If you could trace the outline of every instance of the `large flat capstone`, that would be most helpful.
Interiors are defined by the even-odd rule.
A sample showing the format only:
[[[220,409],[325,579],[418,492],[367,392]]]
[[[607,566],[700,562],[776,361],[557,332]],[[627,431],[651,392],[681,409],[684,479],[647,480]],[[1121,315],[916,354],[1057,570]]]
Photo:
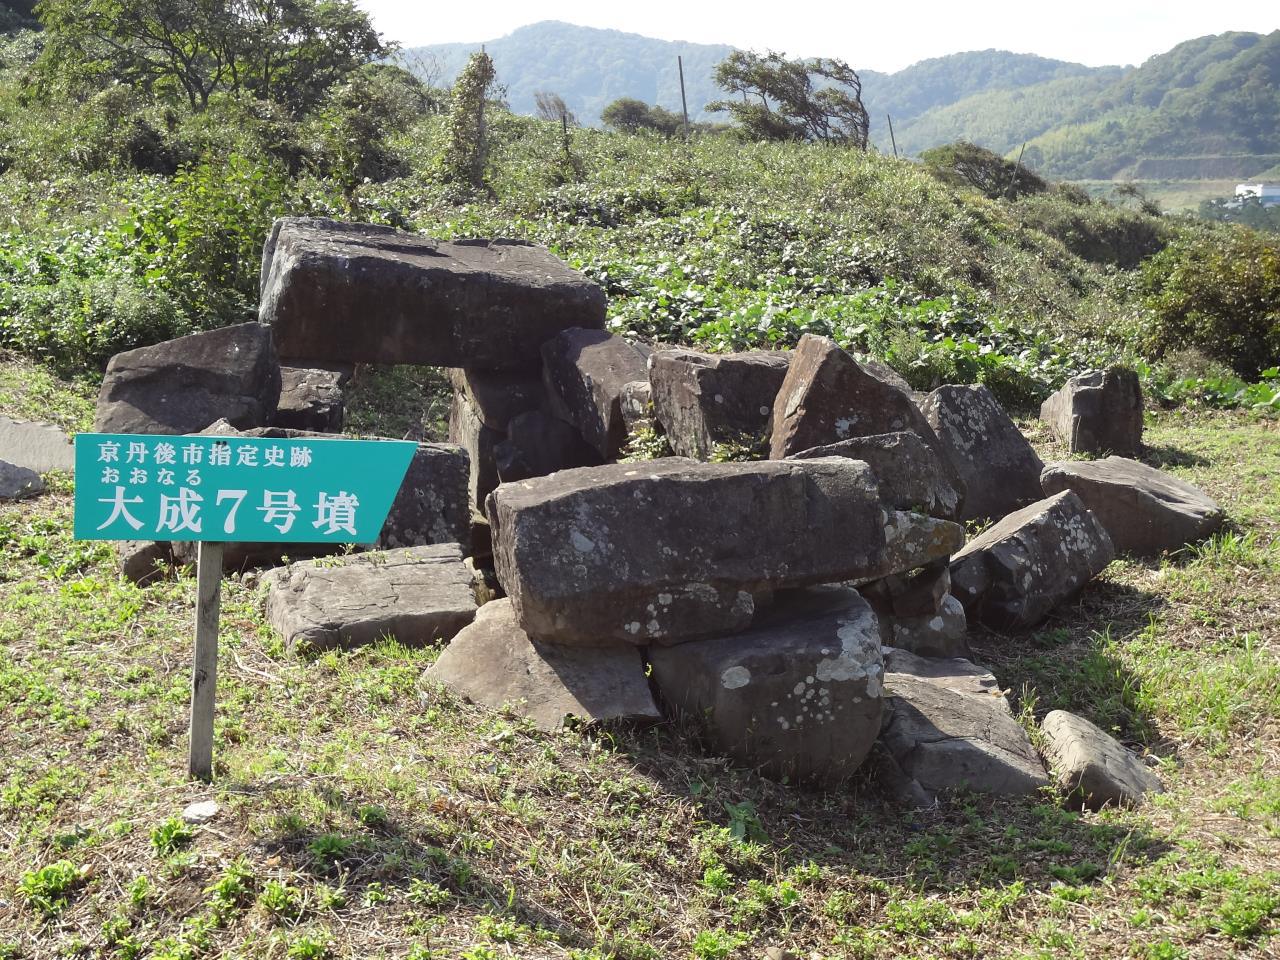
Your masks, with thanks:
[[[389,637],[411,647],[450,639],[475,617],[476,605],[473,577],[464,564],[459,544],[439,544],[300,562],[268,572],[263,578],[268,587],[267,618],[291,650],[303,644],[308,650],[355,647]]]
[[[1039,478],[1044,464],[987,387],[980,385],[947,385],[938,388],[921,401],[920,408],[937,437],[942,455],[962,481],[965,493],[959,519],[998,519],[1042,497]]]
[[[505,709],[531,720],[540,730],[558,730],[569,717],[589,721],[619,719],[654,720],[660,717],[649,688],[640,651],[634,645],[622,643],[596,647],[577,647],[541,643],[530,638],[519,625],[510,600],[495,600],[481,607],[473,623],[461,630],[424,676],[428,680],[440,683],[459,695],[495,710]]]
[[[1220,529],[1225,519],[1224,511],[1214,500],[1194,485],[1137,461],[1116,456],[1094,461],[1067,461],[1051,464],[1042,472],[1041,481],[1046,496],[1069,490],[1075,492],[1108,532],[1117,552],[1141,556],[1154,556],[1206,538]]]
[[[680,349],[654,351],[648,363],[654,418],[661,424],[675,454],[701,460],[709,460],[719,444],[732,443],[756,444],[768,439],[774,402],[785,376],[792,356],[785,352],[760,351],[715,355]]]
[[[1075,493],[1067,490],[1011,514],[973,540],[954,556],[951,566],[952,591],[963,604],[968,616],[996,630],[1030,628],[1039,623],[1052,609],[1075,594],[1114,559],[1115,550],[1108,533]]]
[[[1049,782],[1046,772],[1025,731],[1014,718],[993,676],[964,659],[932,660],[891,649],[886,651],[885,680],[886,711],[882,740],[902,771],[930,793],[959,788],[1000,795],[1032,795]]]
[[[488,499],[497,573],[525,629],[536,638],[586,644],[623,639],[637,644],[670,643],[747,628],[754,614],[756,592],[870,576],[882,561],[885,546],[884,515],[870,470],[861,462],[838,458],[805,461],[704,464],[680,457],[562,471],[553,475],[500,486]]]
[[[259,319],[272,326],[281,354],[295,358],[509,370],[537,367],[541,344],[568,327],[601,328],[606,314],[603,290],[541,247],[510,240],[442,242],[384,227],[324,219],[286,218],[276,222],[264,248]]]
[[[700,722],[716,748],[771,777],[837,783],[847,778],[861,765],[879,734],[881,721],[882,659],[878,624],[869,604],[853,589],[825,587],[786,592],[748,631],[723,637],[649,650],[653,678],[664,699]]]
[[[276,412],[281,388],[280,368],[270,328],[257,323],[247,323],[199,333],[116,354],[108,364],[98,398],[94,429],[99,433],[195,434],[222,418],[238,429],[264,426]]]

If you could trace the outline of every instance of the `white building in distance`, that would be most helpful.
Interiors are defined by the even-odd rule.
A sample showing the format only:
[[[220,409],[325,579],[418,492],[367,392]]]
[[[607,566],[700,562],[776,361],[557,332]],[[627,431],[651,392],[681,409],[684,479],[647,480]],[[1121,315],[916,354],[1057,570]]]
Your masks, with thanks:
[[[1280,205],[1280,184],[1259,182],[1238,184],[1235,190],[1235,201],[1238,203],[1248,199],[1259,199],[1264,206]]]

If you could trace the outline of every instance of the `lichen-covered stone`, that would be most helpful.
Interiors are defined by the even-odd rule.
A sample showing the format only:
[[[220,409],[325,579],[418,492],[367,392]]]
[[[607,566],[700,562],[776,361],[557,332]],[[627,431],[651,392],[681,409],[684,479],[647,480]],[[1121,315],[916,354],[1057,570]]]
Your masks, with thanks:
[[[963,483],[964,496],[959,519],[997,519],[1040,499],[1042,495],[1039,479],[1043,464],[1037,454],[988,389],[982,385],[946,385],[933,391],[921,403],[920,408],[939,442],[942,455]]]
[[[520,627],[510,600],[494,600],[481,607],[473,623],[461,630],[426,673],[425,679],[441,684],[462,697],[495,710],[505,710],[530,720],[539,730],[558,730],[568,718],[589,721],[620,719],[652,721],[661,717],[650,692],[641,655],[635,646],[623,643],[594,647],[577,647],[541,643],[530,638]]]
[[[1047,465],[1040,478],[1046,496],[1069,490],[1075,492],[1107,531],[1118,553],[1149,557],[1172,551],[1210,536],[1221,528],[1225,520],[1225,513],[1215,500],[1194,485],[1140,462],[1116,456],[1095,461],[1066,461]]]
[[[969,617],[997,630],[1031,628],[1043,620],[1052,609],[1075,594],[1113,560],[1116,552],[1105,529],[1072,491],[1062,492],[1008,516],[969,543],[951,561],[952,590],[962,602]]]
[[[876,615],[856,591],[845,588],[817,588],[783,593],[749,630],[723,637],[650,650],[653,678],[665,701],[678,707],[706,729],[709,740],[720,750],[771,777],[831,783],[844,781],[861,765],[879,734],[881,719],[882,657]]]
[[[774,401],[788,370],[790,353],[761,351],[713,355],[682,349],[657,350],[648,361],[654,413],[676,454],[702,460],[710,460],[718,444],[760,441],[769,435]]]
[[[500,486],[489,498],[487,513],[493,525],[495,566],[525,629],[536,638],[583,645],[621,639],[638,644],[671,643],[742,629],[751,623],[758,591],[870,576],[884,563],[884,514],[866,464],[839,458],[806,461],[705,464],[681,458],[560,471],[553,475]]]
[[[1138,454],[1142,447],[1143,423],[1143,400],[1140,382],[1135,371],[1113,366],[1107,370],[1074,377],[1041,405],[1040,416],[1069,447],[1072,453],[1112,453],[1122,455]]]

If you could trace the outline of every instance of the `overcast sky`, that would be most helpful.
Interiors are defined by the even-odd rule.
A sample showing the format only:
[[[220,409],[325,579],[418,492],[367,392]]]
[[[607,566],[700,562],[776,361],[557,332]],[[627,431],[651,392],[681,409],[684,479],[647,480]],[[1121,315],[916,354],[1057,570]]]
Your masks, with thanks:
[[[618,29],[664,39],[708,43],[727,43],[744,48],[780,50],[792,56],[836,56],[858,68],[893,71],[922,59],[963,51],[995,48],[1030,53],[1092,65],[1136,64],[1189,38],[1231,30],[1269,32],[1280,28],[1280,0],[1227,0],[1223,2],[1172,0],[1073,0],[1051,3],[1023,0],[855,2],[703,2],[699,0],[487,0],[465,3],[430,3],[419,0],[358,0],[372,15],[384,38],[410,46],[457,41],[478,42],[502,36],[523,25],[542,20],[561,20],[581,25]]]

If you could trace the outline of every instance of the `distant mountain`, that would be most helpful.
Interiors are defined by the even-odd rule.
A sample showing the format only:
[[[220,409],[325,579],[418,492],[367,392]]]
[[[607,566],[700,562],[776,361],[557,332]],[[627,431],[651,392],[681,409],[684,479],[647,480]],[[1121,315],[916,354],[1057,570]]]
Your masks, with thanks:
[[[1136,67],[1095,67],[997,50],[968,52],[922,61],[895,73],[860,70],[874,144],[884,152],[891,148],[886,116],[891,114],[899,152],[914,155],[932,146],[965,138],[1005,154],[1027,145],[1025,160],[1045,175],[1067,179],[1183,179],[1248,177],[1280,163],[1280,30],[1271,34],[1229,33],[1189,41]],[[683,57],[690,115],[695,119],[715,119],[704,106],[722,95],[713,78],[715,66],[734,49],[730,46],[672,42],[546,20],[483,44],[494,60],[512,110],[532,114],[536,91],[560,94],[582,123],[597,123],[603,106],[625,95],[678,112],[681,106],[676,57]],[[404,51],[410,67],[418,58],[438,64],[440,82],[450,82],[479,43],[428,46]]]

